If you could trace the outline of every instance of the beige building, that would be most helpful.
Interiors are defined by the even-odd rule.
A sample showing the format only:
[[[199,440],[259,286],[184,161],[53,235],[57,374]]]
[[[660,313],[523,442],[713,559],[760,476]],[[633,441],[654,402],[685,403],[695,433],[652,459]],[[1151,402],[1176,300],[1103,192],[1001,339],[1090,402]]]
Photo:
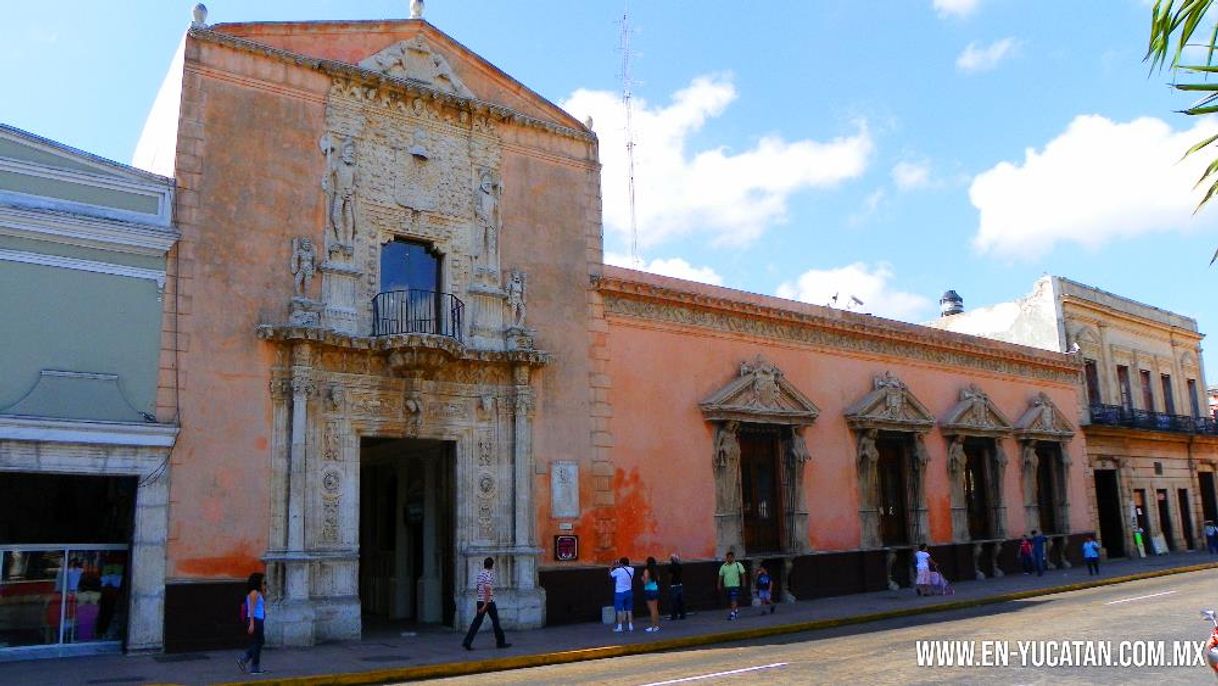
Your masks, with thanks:
[[[1046,276],[1037,281],[1031,294],[1019,300],[962,313],[959,300],[944,295],[942,317],[931,326],[1081,355],[1085,369],[1079,388],[1088,463],[1089,499],[1101,541],[1110,556],[1123,556],[1133,550],[1135,530],[1145,531],[1145,551],[1204,548],[1203,521],[1218,519],[1214,478],[1218,467],[1218,424],[1206,409],[1205,386],[1200,344],[1202,337],[1195,320],[1060,277]]]

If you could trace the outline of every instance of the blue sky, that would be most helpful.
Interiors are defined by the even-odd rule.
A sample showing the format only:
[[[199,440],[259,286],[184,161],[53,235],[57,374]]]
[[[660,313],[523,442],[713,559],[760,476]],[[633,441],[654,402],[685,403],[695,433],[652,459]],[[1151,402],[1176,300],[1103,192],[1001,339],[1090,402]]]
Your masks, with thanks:
[[[1195,163],[1175,163],[1191,142],[1217,127],[1172,113],[1188,103],[1142,62],[1150,10],[1143,0],[1094,3],[1005,0],[903,0],[899,2],[741,2],[636,0],[631,5],[640,259],[644,268],[824,304],[834,292],[864,301],[858,310],[917,322],[935,317],[939,294],[951,287],[973,308],[1023,296],[1042,273],[1058,274],[1198,319],[1202,332],[1218,332],[1217,269],[1206,266],[1218,240],[1215,208],[1193,216]],[[127,163],[146,115],[194,4],[177,0],[6,3],[0,17],[0,76],[9,93],[0,103],[0,121]],[[607,260],[632,264],[624,188],[620,29],[624,1],[428,0],[426,19],[544,96],[593,121],[602,145]],[[408,0],[212,0],[209,22],[405,17]],[[1218,352],[1205,356],[1211,384],[1218,372]]]

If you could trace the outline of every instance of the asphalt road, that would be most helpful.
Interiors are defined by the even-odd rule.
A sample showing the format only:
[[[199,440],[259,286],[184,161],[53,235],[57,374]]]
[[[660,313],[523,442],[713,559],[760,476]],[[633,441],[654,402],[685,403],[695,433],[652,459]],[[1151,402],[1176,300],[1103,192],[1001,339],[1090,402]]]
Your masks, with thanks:
[[[432,682],[438,684],[563,684],[608,684],[629,686],[787,684],[1099,684],[1140,682],[1154,684],[1214,684],[1216,678],[1203,663],[1198,667],[1195,645],[1209,637],[1210,625],[1200,618],[1200,608],[1218,608],[1218,572],[1208,570],[965,610],[698,649],[486,674]],[[955,657],[972,648],[974,667],[919,666],[918,641],[954,642],[923,645],[923,659]],[[1194,663],[1182,666],[1173,663],[1177,659]],[[1111,660],[1114,666],[1095,666]]]

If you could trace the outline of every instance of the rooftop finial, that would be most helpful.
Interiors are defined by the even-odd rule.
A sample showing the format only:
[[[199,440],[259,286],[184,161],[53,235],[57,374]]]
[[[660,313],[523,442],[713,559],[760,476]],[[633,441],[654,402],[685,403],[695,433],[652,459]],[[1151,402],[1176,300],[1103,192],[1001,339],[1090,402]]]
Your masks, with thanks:
[[[422,19],[424,10],[424,0],[411,0],[410,5],[410,19]]]
[[[194,28],[206,28],[206,22],[208,10],[205,4],[201,3],[197,3],[192,10],[192,22],[191,26]]]

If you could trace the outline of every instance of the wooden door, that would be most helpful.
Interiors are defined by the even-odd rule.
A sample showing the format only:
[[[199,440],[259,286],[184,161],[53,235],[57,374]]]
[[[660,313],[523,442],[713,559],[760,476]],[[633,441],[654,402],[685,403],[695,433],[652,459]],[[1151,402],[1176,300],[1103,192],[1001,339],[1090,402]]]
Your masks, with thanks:
[[[779,449],[779,436],[777,432],[757,431],[741,431],[740,435],[743,536],[745,548],[750,555],[760,552],[777,552],[780,548],[779,543],[782,523],[782,506],[780,500],[778,461]]]
[[[969,439],[965,442],[966,464],[965,475],[965,487],[970,539],[975,540],[983,540],[992,537],[988,459],[992,443],[992,439]]]
[[[885,546],[909,544],[906,469],[907,460],[904,442],[898,439],[882,439],[876,442],[879,454],[878,467],[878,503],[881,540]]]

